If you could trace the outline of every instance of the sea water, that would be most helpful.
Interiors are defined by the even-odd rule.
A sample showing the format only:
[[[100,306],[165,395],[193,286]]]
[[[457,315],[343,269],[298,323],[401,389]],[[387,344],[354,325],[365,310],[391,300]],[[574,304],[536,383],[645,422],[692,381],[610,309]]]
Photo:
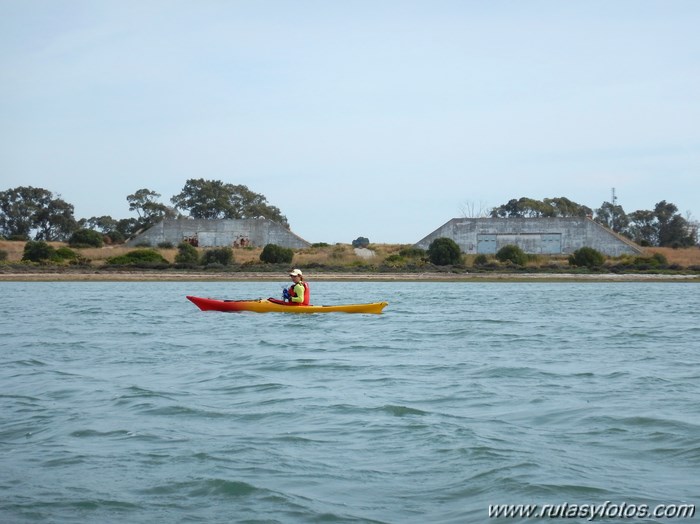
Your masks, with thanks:
[[[237,299],[278,296],[287,281],[273,282],[0,283],[0,523],[122,523],[227,522],[436,523],[488,522],[490,505],[509,504],[622,506],[700,504],[700,285],[691,283],[311,283],[313,304],[389,301],[383,315],[314,314],[304,315],[200,312],[184,295]],[[669,522],[663,518],[617,519],[608,511],[606,522]],[[565,522],[587,522],[586,513]],[[493,521],[534,521],[514,518]]]

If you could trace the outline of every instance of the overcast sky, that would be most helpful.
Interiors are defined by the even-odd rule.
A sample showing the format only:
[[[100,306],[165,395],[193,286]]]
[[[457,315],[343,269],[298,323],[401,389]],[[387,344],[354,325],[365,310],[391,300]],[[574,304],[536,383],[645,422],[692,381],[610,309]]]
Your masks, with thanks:
[[[0,0],[0,191],[24,185],[46,188],[75,206],[76,219],[105,215],[130,217],[126,196],[143,187],[158,192],[166,204],[193,177],[247,185],[285,213],[293,231],[310,242],[349,242],[361,235],[382,243],[415,243],[450,219],[484,210],[523,196],[539,199],[563,196],[593,208],[610,199],[613,186],[625,211],[650,208],[663,199],[700,218],[700,1],[690,0],[342,0]]]

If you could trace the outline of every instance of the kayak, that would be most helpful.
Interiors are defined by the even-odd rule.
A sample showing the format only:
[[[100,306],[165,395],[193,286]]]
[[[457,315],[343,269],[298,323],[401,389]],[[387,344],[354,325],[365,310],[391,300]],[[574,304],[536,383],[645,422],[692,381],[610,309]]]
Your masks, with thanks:
[[[227,312],[250,311],[260,313],[272,312],[293,313],[324,313],[335,312],[380,314],[388,302],[367,303],[363,304],[328,305],[295,305],[274,299],[240,300],[226,300],[189,296],[185,297],[195,304],[201,311],[214,311]]]

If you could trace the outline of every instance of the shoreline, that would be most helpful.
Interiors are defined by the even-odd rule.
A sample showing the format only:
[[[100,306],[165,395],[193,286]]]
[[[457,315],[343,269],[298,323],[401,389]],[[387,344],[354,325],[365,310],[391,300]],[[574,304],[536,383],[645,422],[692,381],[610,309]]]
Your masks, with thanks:
[[[700,283],[700,275],[684,274],[675,275],[653,274],[617,274],[613,273],[595,274],[555,273],[463,273],[459,274],[427,272],[417,273],[315,273],[309,272],[308,281],[349,282],[373,281],[378,282],[452,282],[691,282]],[[164,273],[142,271],[105,272],[94,271],[90,272],[66,272],[0,273],[0,282],[84,282],[88,281],[103,282],[143,282],[262,281],[274,281],[283,279],[283,273],[251,272],[229,273],[200,272]]]

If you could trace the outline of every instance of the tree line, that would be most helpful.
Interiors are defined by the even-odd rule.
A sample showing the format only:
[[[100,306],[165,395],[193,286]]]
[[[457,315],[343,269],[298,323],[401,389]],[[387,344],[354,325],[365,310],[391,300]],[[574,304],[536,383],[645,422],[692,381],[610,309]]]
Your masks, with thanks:
[[[187,180],[181,192],[169,198],[172,205],[162,204],[160,194],[145,187],[126,196],[129,211],[137,213],[137,217],[117,219],[110,216],[103,216],[75,219],[74,206],[47,189],[24,186],[0,192],[0,238],[24,240],[65,241],[77,231],[86,230],[95,231],[105,236],[109,242],[119,243],[167,218],[188,217],[202,219],[239,219],[263,217],[289,228],[287,219],[276,206],[269,204],[265,196],[254,192],[244,185],[238,185],[200,178]],[[606,202],[595,210],[562,197],[539,200],[523,196],[491,209],[489,215],[495,218],[589,217],[643,246],[682,247],[694,246],[698,241],[698,223],[680,215],[677,206],[664,200],[657,203],[652,210],[637,210],[628,214],[620,205]]]
[[[276,206],[269,204],[265,196],[254,192],[244,185],[235,185],[216,180],[188,179],[181,192],[171,197],[170,206],[160,202],[161,194],[146,188],[139,189],[126,197],[129,211],[137,213],[137,218],[116,219],[108,215],[77,219],[74,215],[74,206],[47,189],[23,186],[0,192],[0,236],[7,239],[24,240],[65,241],[77,231],[86,229],[96,231],[106,236],[111,242],[119,243],[167,218],[186,217],[204,219],[241,219],[262,217],[279,223],[285,227],[290,228],[287,219]]]
[[[657,203],[652,210],[637,210],[628,214],[621,205],[605,201],[595,210],[562,197],[539,200],[526,197],[513,199],[491,210],[490,216],[496,218],[578,217],[591,217],[597,222],[643,246],[676,247],[689,247],[698,243],[698,223],[679,214],[677,206],[664,200]]]

